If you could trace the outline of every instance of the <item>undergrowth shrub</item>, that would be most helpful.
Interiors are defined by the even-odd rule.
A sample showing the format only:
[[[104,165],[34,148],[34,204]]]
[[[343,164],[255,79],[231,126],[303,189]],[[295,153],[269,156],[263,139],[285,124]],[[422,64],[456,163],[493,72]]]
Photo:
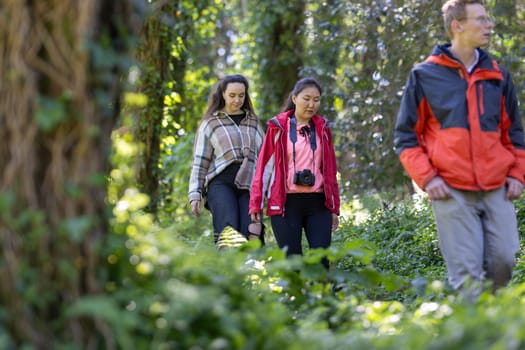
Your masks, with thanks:
[[[424,292],[429,282],[435,280],[444,280],[446,276],[446,269],[440,252],[434,220],[431,208],[428,202],[422,199],[410,199],[379,207],[370,213],[367,219],[359,224],[351,222],[344,222],[341,229],[342,233],[338,235],[338,241],[343,242],[359,239],[364,242],[364,246],[374,251],[374,256],[371,264],[384,276],[394,276],[406,286],[393,293],[382,293],[377,289],[369,296],[401,300],[414,297],[413,292],[418,293]],[[352,271],[357,265],[353,257],[339,261],[339,268]],[[415,287],[408,295],[406,288]]]
[[[328,254],[333,258],[346,254],[342,249],[338,251],[313,250],[304,257],[286,258],[284,252],[278,249],[260,249],[257,242],[249,242],[240,248],[219,251],[208,246],[202,246],[198,251],[176,239],[176,234],[169,230],[162,229],[137,238],[132,251],[136,272],[124,280],[121,287],[114,291],[113,296],[124,308],[122,319],[137,319],[141,322],[128,322],[127,334],[133,334],[137,339],[134,343],[137,349],[298,349],[314,349],[325,348],[327,339],[319,338],[315,340],[300,334],[307,328],[310,335],[314,329],[320,332],[329,332],[332,336],[341,329],[354,329],[357,321],[354,310],[360,305],[361,299],[347,292],[341,285],[353,285],[341,273],[334,275],[333,271],[327,271],[321,264],[322,257]],[[164,242],[153,251],[145,250],[145,245],[154,244],[156,240]],[[145,265],[150,268],[138,268]]]
[[[378,207],[363,221],[342,220],[341,228],[335,233],[332,247],[325,250],[306,250],[304,257],[285,258],[284,253],[271,244],[261,249],[252,241],[238,248],[218,251],[213,245],[208,229],[212,225],[205,221],[189,224],[188,209],[183,189],[175,195],[172,203],[165,203],[165,207],[174,209],[162,213],[158,222],[150,215],[141,212],[147,201],[141,194],[127,187],[122,191],[115,191],[110,199],[115,203],[114,244],[108,248],[109,278],[106,295],[99,298],[81,301],[67,311],[73,316],[92,315],[107,321],[111,329],[103,329],[108,338],[114,337],[115,349],[289,349],[293,350],[346,349],[525,349],[524,332],[525,293],[522,281],[523,262],[518,262],[513,285],[500,291],[497,295],[483,294],[478,303],[465,303],[444,287],[446,272],[439,252],[433,217],[427,202],[406,201]],[[525,225],[524,203],[520,200],[516,204],[521,233]],[[327,272],[319,262],[328,255],[333,267]],[[174,200],[182,202],[184,207],[178,210]],[[0,345],[5,336],[0,328]],[[179,146],[189,147],[188,143]]]
[[[129,259],[118,262],[126,273],[110,293],[113,303],[122,307],[113,315],[122,321],[116,330],[128,337],[128,342],[121,340],[122,345],[132,344],[137,349],[324,349],[519,349],[525,346],[522,315],[525,310],[525,291],[520,284],[502,290],[497,295],[483,294],[478,303],[465,303],[444,287],[445,270],[437,249],[432,217],[428,206],[414,206],[412,202],[401,203],[379,209],[361,224],[344,221],[330,249],[306,250],[304,257],[286,258],[283,252],[273,246],[259,247],[255,240],[240,247],[219,251],[209,244],[192,243],[180,238],[175,226],[160,228],[140,213],[130,214],[127,232],[136,232],[128,239]],[[319,263],[325,255],[333,262],[329,272]],[[418,278],[425,282],[417,285]]]
[[[517,257],[517,262],[514,270],[513,277],[511,284],[516,284],[525,282],[525,256],[523,253],[525,250],[525,195],[522,195],[519,199],[514,202],[516,210],[517,216],[518,227],[518,231],[520,235],[520,252]]]

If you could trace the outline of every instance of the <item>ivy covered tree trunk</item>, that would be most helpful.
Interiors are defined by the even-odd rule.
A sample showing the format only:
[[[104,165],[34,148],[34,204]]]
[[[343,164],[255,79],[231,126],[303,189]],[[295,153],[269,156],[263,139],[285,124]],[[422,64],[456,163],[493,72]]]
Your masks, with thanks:
[[[129,19],[133,10],[131,0],[115,1],[89,0],[41,0],[37,1],[3,0],[0,5],[0,191],[0,330],[5,330],[14,346],[30,345],[38,349],[51,349],[60,344],[74,344],[79,348],[115,348],[105,323],[95,318],[64,317],[67,308],[83,297],[104,293],[104,257],[101,249],[108,233],[108,209],[105,203],[111,133],[119,115],[122,78],[120,72],[130,62],[125,53]]]
[[[337,115],[336,105],[338,104],[336,97],[338,88],[337,75],[337,70],[340,65],[340,61],[342,45],[338,40],[340,35],[345,32],[343,7],[340,0],[328,0],[319,5],[315,4],[316,11],[313,14],[311,24],[306,25],[306,29],[312,38],[310,43],[305,50],[305,66],[302,73],[303,76],[313,76],[318,78],[323,88],[323,94],[320,112],[323,116],[333,121]]]
[[[260,117],[267,120],[278,113],[285,99],[293,88],[300,75],[300,70],[303,65],[304,58],[304,37],[300,34],[303,28],[305,19],[305,1],[264,0],[264,4],[260,4],[260,8],[266,8],[266,11],[254,11],[253,16],[256,26],[255,30],[256,46],[256,51],[259,58],[259,81],[264,82],[264,89],[261,89],[261,94],[258,112]]]
[[[155,214],[161,206],[161,202],[171,191],[171,185],[168,179],[170,170],[162,167],[161,153],[164,137],[176,138],[181,128],[192,130],[201,118],[187,112],[193,108],[192,101],[186,100],[186,91],[185,81],[188,52],[195,43],[193,38],[195,22],[205,10],[209,4],[208,0],[197,0],[190,2],[152,0],[154,11],[150,14],[143,28],[141,44],[138,51],[138,58],[142,65],[142,75],[140,81],[140,90],[147,98],[148,102],[140,111],[138,123],[135,133],[136,138],[141,144],[142,150],[138,166],[138,183],[142,192],[146,193],[151,198],[147,209]],[[205,44],[207,54],[210,50],[209,43]]]
[[[150,197],[149,211],[155,212],[159,198],[159,183],[161,176],[159,165],[162,123],[164,111],[164,98],[168,94],[167,84],[169,80],[171,48],[173,34],[169,31],[170,21],[165,20],[175,13],[179,1],[174,1],[169,4],[165,3],[155,10],[145,23],[142,34],[141,46],[138,51],[138,56],[143,66],[143,75],[141,79],[141,91],[148,97],[148,102],[140,112],[136,133],[137,140],[142,144],[142,151],[138,173],[138,182],[142,191]],[[154,1],[155,5],[160,2]]]

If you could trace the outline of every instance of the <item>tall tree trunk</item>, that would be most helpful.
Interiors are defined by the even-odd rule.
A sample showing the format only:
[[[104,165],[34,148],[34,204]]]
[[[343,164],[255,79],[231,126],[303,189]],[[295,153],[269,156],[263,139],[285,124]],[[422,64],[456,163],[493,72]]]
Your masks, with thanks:
[[[182,123],[180,117],[183,113],[184,106],[177,102],[165,103],[166,99],[171,97],[172,92],[176,93],[180,100],[184,102],[184,78],[186,73],[187,45],[184,41],[193,28],[193,20],[190,14],[185,11],[180,11],[181,5],[179,1],[164,2],[155,0],[154,5],[159,5],[149,17],[143,29],[141,45],[138,51],[138,57],[144,68],[140,86],[141,90],[148,98],[148,104],[141,110],[137,129],[135,133],[137,140],[142,144],[143,148],[138,171],[138,182],[141,190],[149,196],[150,202],[147,209],[152,213],[156,213],[161,199],[164,195],[160,182],[164,175],[159,165],[162,138],[176,132],[172,126],[162,126],[167,121]],[[170,114],[172,118],[166,118],[166,113]]]
[[[141,46],[138,51],[138,57],[143,66],[143,76],[141,80],[141,90],[148,97],[148,102],[140,113],[136,133],[136,137],[143,147],[138,172],[138,182],[141,190],[149,196],[150,200],[148,211],[156,212],[157,203],[159,198],[159,183],[160,177],[159,161],[161,137],[161,131],[164,107],[164,98],[167,94],[166,87],[167,77],[169,70],[170,44],[169,40],[170,36],[167,30],[168,23],[163,23],[163,17],[168,6],[175,8],[178,2],[170,5],[164,4],[154,11],[145,24],[142,33]]]
[[[8,317],[5,325],[17,344],[30,344],[39,349],[50,349],[58,334],[82,348],[95,347],[107,326],[94,320],[64,319],[61,314],[65,308],[84,296],[103,293],[101,244],[108,232],[108,209],[105,204],[110,136],[120,110],[120,68],[130,60],[118,55],[126,48],[125,38],[133,1],[71,0],[41,0],[37,1],[3,0],[0,6],[0,128],[0,306]],[[106,338],[106,349],[115,345]]]
[[[262,93],[258,113],[264,119],[269,119],[278,112],[288,94],[293,88],[295,83],[299,77],[300,69],[303,65],[304,57],[304,50],[303,39],[299,33],[304,24],[305,1],[279,1],[275,4],[272,0],[267,11],[256,14],[258,28],[255,34],[258,43],[257,52],[260,57],[260,65],[259,80],[264,82],[266,88]]]

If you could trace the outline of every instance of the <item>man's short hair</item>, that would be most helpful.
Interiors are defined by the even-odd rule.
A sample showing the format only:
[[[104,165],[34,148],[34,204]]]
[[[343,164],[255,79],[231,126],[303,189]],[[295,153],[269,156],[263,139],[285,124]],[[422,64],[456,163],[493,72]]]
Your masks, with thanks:
[[[453,34],[451,28],[451,24],[453,20],[461,20],[466,18],[466,5],[473,4],[479,4],[483,5],[483,0],[447,0],[441,8],[443,17],[444,25],[447,34],[452,40]]]

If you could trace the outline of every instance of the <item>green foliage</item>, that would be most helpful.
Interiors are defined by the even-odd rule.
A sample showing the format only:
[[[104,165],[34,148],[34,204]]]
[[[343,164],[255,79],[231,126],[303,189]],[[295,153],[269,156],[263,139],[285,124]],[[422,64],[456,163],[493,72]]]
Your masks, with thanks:
[[[391,148],[391,133],[403,85],[411,65],[427,56],[433,44],[443,40],[439,11],[434,2],[406,1],[383,2],[381,7],[374,1],[305,3],[305,13],[289,11],[300,4],[268,0],[268,12],[242,6],[242,2],[179,1],[174,28],[178,39],[171,40],[173,57],[185,62],[183,78],[166,83],[161,136],[162,201],[156,219],[142,211],[149,198],[135,189],[133,161],[139,149],[125,129],[114,135],[115,153],[108,198],[114,209],[113,234],[107,248],[108,298],[83,299],[69,311],[77,317],[100,314],[123,347],[130,342],[136,349],[173,349],[197,347],[215,349],[481,349],[517,349],[525,347],[522,331],[524,262],[519,259],[512,286],[493,296],[485,293],[476,305],[464,302],[445,286],[446,270],[439,251],[433,218],[427,201],[388,202],[376,197],[362,197],[361,217],[354,206],[335,235],[330,250],[308,250],[304,257],[287,258],[272,243],[261,249],[255,242],[219,252],[212,243],[210,214],[204,210],[200,219],[192,218],[187,201],[187,186],[191,163],[194,131],[204,109],[207,93],[220,74],[234,70],[253,78],[252,91],[264,119],[276,110],[273,83],[282,81],[268,57],[277,57],[289,70],[320,77],[326,88],[322,109],[334,120],[345,197],[386,189],[408,188],[408,183]],[[501,16],[500,29],[517,33],[513,36],[498,36],[492,49],[513,68],[520,69],[518,55],[522,41],[515,21],[502,18],[515,8],[518,19],[524,13],[520,6],[499,2],[495,16]],[[297,35],[283,34],[278,56],[268,44],[274,29],[284,20],[295,20],[305,15]],[[287,60],[297,47],[304,51],[302,65]],[[523,200],[517,202],[520,231],[525,232]],[[327,255],[333,267],[327,272],[319,263]],[[81,219],[69,223],[70,227],[84,227]],[[1,322],[3,316],[0,307],[0,346],[2,341]]]
[[[169,91],[161,107],[164,108],[164,118],[162,124],[161,138],[169,136],[178,137],[195,130],[204,113],[208,94],[219,75],[214,67],[219,64],[220,57],[217,53],[219,49],[224,46],[227,39],[225,32],[229,29],[224,23],[222,10],[224,5],[220,2],[205,0],[197,1],[179,1],[170,22],[165,31],[173,36],[160,38],[167,49],[171,49],[172,59],[168,68],[172,75],[169,79],[165,76],[164,80]]]
[[[136,191],[111,189],[110,193],[116,194],[113,226],[117,237],[125,242],[125,248],[115,245],[108,258],[112,278],[107,287],[108,297],[82,300],[69,311],[74,316],[97,315],[109,324],[120,346],[130,343],[137,349],[179,349],[195,347],[215,349],[346,349],[350,348],[377,349],[518,349],[524,345],[521,316],[525,308],[521,284],[503,291],[495,297],[485,293],[478,304],[465,303],[443,285],[445,270],[437,249],[434,223],[428,203],[421,199],[385,204],[376,198],[369,198],[362,207],[355,205],[342,224],[340,230],[335,233],[332,248],[325,250],[308,250],[304,257],[286,258],[284,252],[269,245],[261,249],[255,240],[236,248],[218,251],[211,243],[212,238],[201,231],[189,232],[190,222],[160,226],[149,215],[141,212],[148,199]],[[124,169],[129,162],[133,143],[123,142],[121,134],[115,134],[116,151],[113,159]],[[129,184],[126,169],[111,184],[111,188]],[[331,271],[325,270],[319,262],[326,255],[332,262]],[[524,223],[521,200],[517,205],[520,223]],[[356,221],[356,210],[363,210],[366,217]],[[191,138],[177,146],[191,148]],[[180,157],[189,152],[174,152]],[[185,164],[179,159],[172,164]],[[163,224],[170,223],[168,214]],[[121,151],[126,152],[127,156],[117,155]]]
[[[116,338],[115,341],[119,346],[119,348],[128,349],[133,347],[133,343],[130,334],[127,330],[133,327],[139,327],[138,320],[133,314],[123,312],[114,299],[108,296],[92,296],[82,298],[66,309],[65,316],[69,318],[82,317],[86,317],[105,321],[111,329]]]
[[[325,334],[322,338],[311,336],[326,332],[330,334],[340,328],[351,329],[355,321],[350,315],[358,304],[358,298],[351,294],[356,278],[366,268],[360,268],[348,275],[341,271],[328,272],[319,264],[324,255],[335,261],[350,254],[367,267],[371,261],[371,251],[362,251],[361,244],[349,242],[340,249],[324,251],[309,251],[305,258],[286,259],[284,252],[269,247],[260,249],[257,241],[252,241],[239,248],[219,251],[210,244],[192,241],[186,238],[188,226],[175,223],[162,229],[141,209],[148,203],[139,192],[130,188],[133,179],[129,168],[137,151],[127,134],[114,133],[115,152],[112,158],[116,166],[110,186],[110,198],[114,206],[113,229],[115,233],[115,244],[108,248],[108,257],[110,277],[107,290],[112,299],[99,298],[82,301],[71,309],[72,316],[97,315],[107,321],[122,347],[126,336],[131,336],[134,349],[161,348],[189,348],[193,346],[220,349],[316,349],[338,342]],[[211,242],[212,238],[200,232],[201,237]],[[119,318],[125,321],[116,325],[111,321]],[[363,272],[360,281],[366,281],[369,277]],[[180,147],[192,147],[189,140],[186,145]],[[186,164],[179,160],[172,164]],[[117,242],[125,243],[125,250]],[[177,151],[177,155],[189,154]]]
[[[257,74],[256,78],[258,83],[258,112],[263,120],[268,120],[279,112],[280,108],[288,94],[292,90],[297,79],[305,58],[304,51],[304,37],[296,34],[304,31],[305,10],[307,1],[266,0],[263,4],[258,5],[264,7],[266,11],[250,11],[246,19],[245,31],[250,34],[255,45],[251,45],[248,49]]]
[[[196,254],[182,246],[178,246],[166,274],[153,274],[158,287],[152,294],[142,296],[136,295],[134,301],[136,307],[132,312],[148,318],[149,322],[143,322],[140,328],[141,333],[146,335],[143,340],[152,339],[151,343],[145,343],[146,348],[157,348],[168,347],[187,348],[198,345],[204,348],[209,346],[226,349],[233,348],[270,348],[286,345],[282,339],[287,337],[281,326],[289,317],[284,307],[278,303],[265,303],[266,296],[260,295],[248,285],[252,271],[242,267],[242,257],[236,252],[232,254],[224,253],[220,255],[212,250]],[[275,334],[270,339],[267,334]]]
[[[314,252],[303,259],[298,258],[286,259],[281,250],[258,250],[254,240],[238,250],[226,250],[218,251],[212,247],[201,246],[196,250],[178,240],[177,233],[169,229],[155,229],[150,226],[150,231],[129,238],[134,242],[127,244],[133,255],[130,261],[136,268],[134,273],[128,273],[122,288],[117,288],[112,295],[132,315],[122,315],[127,318],[140,318],[140,322],[127,323],[126,332],[135,334],[134,344],[137,349],[156,348],[186,348],[197,345],[204,348],[237,349],[252,349],[297,348],[316,349],[325,345],[326,339],[310,339],[311,332],[338,331],[342,326],[349,330],[355,321],[351,316],[354,309],[358,307],[358,298],[342,292],[334,294],[336,277],[340,284],[352,284],[341,274],[334,276],[320,265],[321,258],[328,252]],[[329,252],[332,258],[349,253],[341,251]]]
[[[361,224],[355,225],[350,222],[343,226],[342,242],[352,239],[361,239],[375,252],[373,264],[378,270],[389,277],[388,279],[395,281],[408,288],[412,285],[415,289],[409,290],[393,290],[393,294],[387,291],[373,290],[368,292],[381,293],[370,297],[394,298],[401,300],[415,297],[417,293],[424,292],[430,280],[444,280],[446,272],[439,248],[433,215],[427,199],[419,198],[414,201],[412,199],[397,203],[387,204],[374,210]],[[341,268],[351,270],[355,268],[355,262],[352,258],[339,263]]]
[[[153,229],[132,237],[130,264],[135,266],[135,273],[128,273],[122,288],[117,288],[111,296],[126,308],[121,317],[131,322],[121,322],[122,332],[133,335],[133,343],[136,349],[159,348],[186,348],[192,346],[223,349],[272,349],[276,348],[305,349],[342,349],[350,347],[373,349],[410,349],[415,348],[456,349],[501,348],[518,349],[525,344],[522,330],[523,287],[507,288],[494,296],[484,293],[477,304],[465,303],[446,290],[441,282],[428,283],[419,295],[394,301],[384,301],[384,284],[390,272],[407,272],[408,267],[400,265],[415,263],[406,261],[383,267],[381,272],[373,267],[383,250],[369,250],[372,245],[365,240],[383,236],[383,247],[392,246],[399,231],[393,224],[400,223],[403,229],[415,229],[424,227],[416,213],[423,214],[428,208],[410,208],[407,201],[401,209],[390,208],[380,216],[387,224],[379,225],[379,212],[366,223],[355,227],[344,222],[341,234],[347,243],[336,242],[329,251],[313,251],[304,257],[285,258],[284,253],[270,248],[262,250],[248,244],[237,250],[218,251],[210,246],[193,247],[181,242],[172,229]],[[319,263],[327,253],[337,267],[327,272]],[[365,238],[353,241],[345,232],[350,232],[350,226]],[[413,255],[412,260],[425,260],[423,253]],[[413,251],[425,245],[419,242],[412,246]],[[343,267],[351,258],[354,265]],[[147,264],[148,270],[139,267]],[[403,282],[395,288],[403,288]]]
[[[372,1],[358,1],[335,7],[342,18],[340,30],[332,34],[328,44],[324,44],[324,49],[333,53],[327,57],[337,57],[337,61],[331,65],[336,67],[334,84],[327,87],[336,98],[333,102],[337,112],[337,144],[341,154],[339,161],[345,190],[362,194],[372,190],[392,189],[407,182],[393,149],[392,131],[400,100],[399,92],[403,89],[410,67],[428,54],[435,43],[440,19],[435,2],[422,3],[418,1],[388,2],[381,6],[371,6]]]
[[[39,97],[39,103],[38,108],[34,115],[35,121],[44,132],[50,132],[57,126],[64,122],[68,117],[67,109],[66,105],[66,101],[63,101],[43,96]]]
[[[195,134],[191,133],[178,137],[168,137],[164,143],[164,152],[166,156],[162,160],[162,167],[165,172],[165,176],[163,180],[164,200],[161,204],[162,210],[157,215],[162,226],[170,226],[183,237],[188,240],[195,241],[204,233],[212,238],[211,227],[211,216],[208,210],[202,209],[201,218],[194,218],[191,214],[191,210],[187,196],[189,179],[193,157],[193,145]]]
[[[299,76],[314,75],[323,83],[325,90],[320,112],[335,122],[333,126],[342,186],[345,194],[365,195],[371,192],[393,191],[406,194],[412,191],[412,186],[393,150],[393,129],[403,89],[410,69],[428,55],[434,45],[448,40],[444,32],[439,3],[428,1],[390,1],[378,3],[370,0],[351,1],[331,0],[326,2],[266,0],[252,6],[243,1],[214,2],[205,0],[194,2],[182,1],[178,3],[173,29],[175,36],[166,43],[171,47],[178,74],[168,85],[171,91],[166,94],[165,118],[161,132],[163,136],[179,137],[195,130],[205,108],[207,95],[219,76],[233,72],[245,74],[251,82],[251,94],[261,118],[266,121],[278,111],[283,99]],[[511,70],[519,97],[523,100],[525,96],[521,87],[523,71],[521,59],[525,38],[520,26],[521,20],[525,15],[525,7],[519,2],[508,0],[487,3],[497,21],[489,51],[498,58],[501,64]]]
[[[522,195],[519,199],[515,201],[515,206],[517,214],[518,230],[520,234],[520,252],[517,257],[517,263],[514,272],[512,283],[520,284],[525,282],[525,257],[521,252],[525,252],[525,195]]]

